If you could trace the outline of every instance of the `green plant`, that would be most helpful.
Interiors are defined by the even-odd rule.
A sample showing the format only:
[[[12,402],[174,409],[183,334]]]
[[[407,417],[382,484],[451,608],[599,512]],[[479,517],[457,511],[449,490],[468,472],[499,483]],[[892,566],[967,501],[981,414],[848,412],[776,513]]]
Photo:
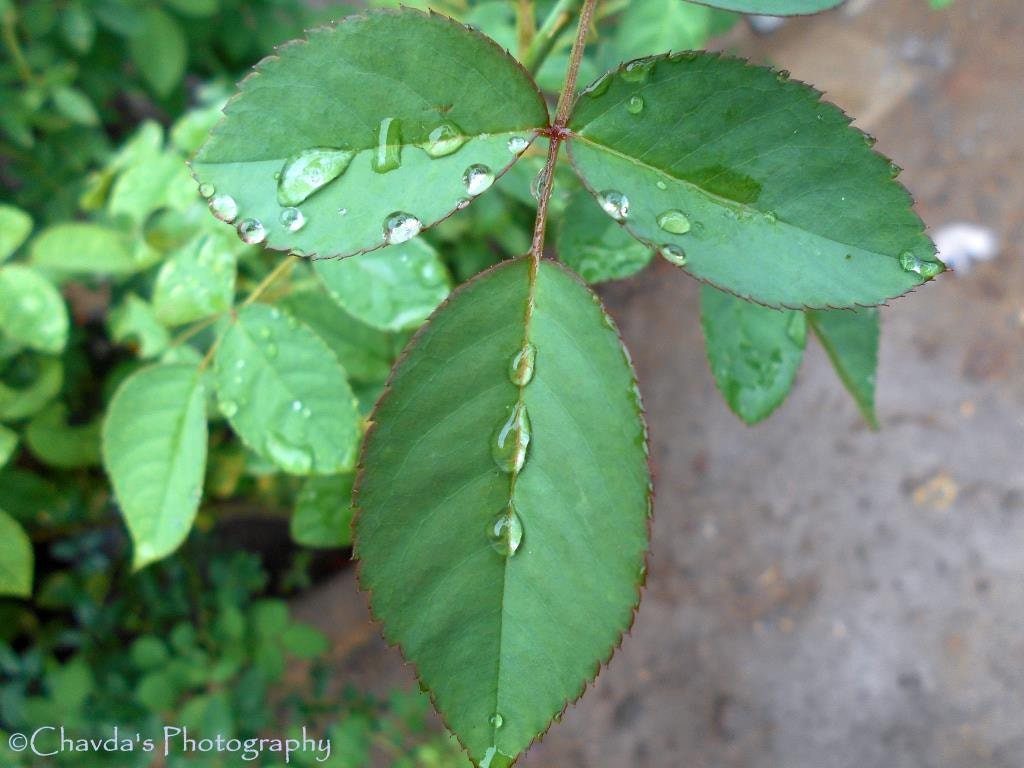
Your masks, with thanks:
[[[559,0],[539,8],[490,1],[455,10],[463,22],[407,9],[368,12],[284,47],[243,83],[191,166],[213,214],[235,226],[243,244],[227,239],[189,192],[180,161],[210,121],[211,109],[185,118],[166,147],[158,128],[146,126],[94,177],[87,192],[91,221],[51,226],[29,240],[26,259],[4,267],[10,295],[38,297],[4,318],[7,374],[18,407],[5,413],[38,461],[74,469],[103,459],[133,540],[136,568],[156,562],[181,546],[194,522],[216,515],[216,502],[248,488],[271,499],[300,494],[292,529],[301,541],[345,545],[357,446],[363,441],[355,529],[361,581],[388,636],[413,661],[441,716],[479,766],[509,765],[582,692],[630,626],[645,576],[651,494],[642,406],[627,354],[595,295],[572,273],[544,256],[553,252],[590,282],[625,277],[659,256],[703,281],[700,312],[713,374],[729,406],[748,424],[764,419],[788,394],[810,330],[821,340],[868,423],[873,425],[879,305],[943,272],[891,164],[818,93],[781,72],[694,50],[637,58],[652,47],[693,48],[734,18],[723,11],[801,13],[838,5],[837,0],[715,1],[720,10],[665,0],[618,4]],[[69,322],[37,330],[61,303],[52,286],[94,281],[99,272],[114,286],[103,308],[113,339],[133,344],[138,359],[119,360],[107,375],[55,406]],[[7,591],[26,594],[31,549],[13,528]],[[454,284],[468,279],[410,341],[369,421],[364,417],[398,351]],[[689,43],[651,22],[665,13],[692,24]],[[36,537],[51,523],[8,509]],[[555,250],[546,244],[548,217],[558,220]],[[257,245],[294,254],[277,262]],[[517,51],[524,67],[492,40]],[[555,90],[554,117],[543,92]],[[593,81],[576,95],[578,77]]]

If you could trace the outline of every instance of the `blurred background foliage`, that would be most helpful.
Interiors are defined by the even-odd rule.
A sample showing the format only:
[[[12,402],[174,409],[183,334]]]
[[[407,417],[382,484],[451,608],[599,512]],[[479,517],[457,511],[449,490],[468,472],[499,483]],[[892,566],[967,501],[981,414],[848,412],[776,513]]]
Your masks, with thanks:
[[[285,598],[347,561],[351,475],[304,477],[240,443],[214,401],[209,403],[210,443],[205,492],[192,536],[177,554],[138,573],[130,571],[130,545],[100,461],[100,426],[112,394],[128,375],[153,362],[203,360],[233,310],[280,264],[281,256],[244,244],[208,212],[185,163],[215,123],[233,84],[248,67],[305,28],[347,15],[353,8],[291,0],[0,0],[0,597],[0,666],[0,730],[7,733],[60,722],[80,736],[107,735],[112,727],[148,734],[167,722],[227,735],[283,734],[303,722],[335,740],[331,765],[464,766],[459,750],[428,722],[425,696],[400,692],[380,699],[336,685],[323,635],[291,620]],[[498,261],[527,251],[534,217],[536,178],[547,148],[537,141],[527,156],[469,208],[396,252],[314,266],[299,261],[259,297],[312,329],[335,354],[365,417],[408,337],[456,285]],[[585,84],[621,61],[655,51],[696,48],[737,21],[734,15],[678,0],[603,0],[579,81]],[[646,266],[652,255],[589,202],[574,174],[559,166],[550,232],[561,258],[591,282],[624,277]],[[525,39],[550,15],[554,1],[444,1],[431,6],[475,26],[517,54],[526,55]],[[573,30],[566,23],[536,75],[553,99],[564,75]],[[179,755],[166,765],[220,765],[220,758]],[[65,754],[54,765],[94,765],[95,755]],[[33,761],[7,752],[4,737],[0,760],[27,767]],[[146,755],[121,755],[124,765],[149,765]]]

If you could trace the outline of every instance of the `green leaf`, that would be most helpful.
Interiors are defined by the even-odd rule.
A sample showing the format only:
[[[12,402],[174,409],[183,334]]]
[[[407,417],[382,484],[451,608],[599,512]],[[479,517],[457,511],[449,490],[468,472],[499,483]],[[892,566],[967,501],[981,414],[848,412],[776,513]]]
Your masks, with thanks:
[[[768,417],[784,400],[791,388],[803,357],[807,333],[806,317],[802,311],[782,311],[754,304],[708,286],[701,286],[701,316],[710,367],[718,387],[729,406],[745,423],[752,425]]]
[[[328,651],[329,643],[325,635],[311,626],[303,624],[289,624],[281,634],[281,641],[284,648],[292,655],[305,659],[314,659]]]
[[[594,204],[590,195],[582,190],[574,194],[565,212],[558,234],[557,245],[559,258],[589,283],[594,283],[625,278],[643,269],[653,258],[653,251],[633,238]]]
[[[31,596],[34,564],[32,545],[27,535],[18,523],[4,511],[0,509],[0,596],[27,598]]]
[[[170,15],[153,4],[142,11],[142,26],[128,41],[129,53],[141,76],[158,96],[167,97],[183,78],[187,57],[187,44],[184,33],[179,23]]]
[[[856,311],[812,311],[807,313],[808,322],[825,349],[833,365],[844,385],[853,397],[864,419],[871,429],[878,430],[878,422],[875,410],[875,390],[880,329],[880,316],[877,309],[863,308]]]
[[[615,329],[594,295],[575,277],[551,261],[541,262],[532,298],[528,260],[504,262],[461,287],[411,342],[374,414],[365,444],[357,492],[356,544],[361,580],[387,636],[413,662],[444,718],[478,764],[508,766],[584,688],[619,643],[637,605],[648,540],[650,493],[645,430],[631,366]],[[523,382],[530,366],[511,365],[527,336],[537,352],[532,380],[522,388],[513,383],[513,370]],[[525,325],[526,307],[533,305],[528,329]]]
[[[277,309],[261,304],[253,304],[240,309],[236,320],[222,337],[215,354],[214,378],[220,408],[244,443],[271,460],[287,472],[300,475],[341,473],[353,469],[360,432],[360,423],[357,405],[342,368],[325,342],[306,326]]]
[[[76,53],[81,54],[87,53],[92,47],[96,33],[96,26],[94,18],[81,1],[73,0],[62,9],[60,16],[61,31],[66,42]]]
[[[35,270],[19,264],[10,264],[0,268],[0,335],[25,347],[48,353],[57,353],[63,350],[67,342],[69,327],[68,313],[62,297],[53,284]]]
[[[825,308],[877,304],[904,293],[943,270],[904,189],[893,181],[896,167],[871,149],[870,142],[837,107],[820,101],[820,93],[777,72],[716,55],[688,52],[629,62],[583,92],[570,123],[569,155],[590,189],[612,215],[623,218],[622,194],[628,200],[627,229],[699,278],[735,294],[772,306]]]
[[[55,403],[37,414],[29,423],[25,432],[25,441],[30,451],[41,461],[51,466],[68,469],[98,465],[100,461],[99,435],[100,431],[98,422],[83,425],[68,425],[67,420],[67,407],[62,403]]]
[[[379,251],[339,260],[315,260],[314,267],[332,297],[352,316],[371,326],[384,330],[397,331],[417,328],[447,296],[451,287],[451,280],[440,257],[430,245],[420,239],[385,248]]]
[[[137,258],[128,239],[122,232],[100,225],[88,223],[63,223],[47,228],[31,241],[30,260],[36,266],[51,269],[61,274],[77,273],[121,275],[130,274],[146,267],[148,261]]]
[[[75,88],[67,86],[63,86],[55,89],[52,95],[54,105],[58,112],[74,123],[86,126],[97,126],[101,122],[95,107],[86,94]]]
[[[623,11],[619,25],[612,31],[611,48],[618,57],[613,63],[659,52],[674,50],[692,50],[702,48],[710,36],[728,28],[737,17],[726,12],[678,0],[632,0]]]
[[[137,570],[171,553],[185,540],[200,502],[207,449],[206,395],[201,374],[197,366],[182,364],[158,364],[138,371],[124,381],[110,403],[102,431],[103,460],[135,546],[134,565]]]
[[[394,213],[405,213],[429,227],[463,206],[471,195],[463,178],[471,166],[483,165],[499,176],[518,156],[509,150],[509,139],[529,139],[548,124],[547,110],[539,91],[519,64],[489,39],[446,17],[404,9],[370,12],[308,33],[308,40],[284,46],[241,83],[239,95],[226,106],[224,119],[192,162],[196,177],[235,201],[239,219],[260,221],[271,249],[297,249],[306,254],[350,255],[378,248],[385,243],[385,228]],[[298,205],[305,224],[294,231],[281,221],[282,206]],[[394,231],[391,243],[417,229],[411,226]],[[479,176],[473,190],[482,192],[487,176]]]
[[[153,307],[158,319],[166,325],[181,325],[228,310],[232,305],[235,291],[236,271],[235,256],[225,241],[225,236],[203,234],[189,242],[163,264],[157,276],[153,294]]]
[[[170,341],[169,332],[160,321],[151,305],[134,293],[129,293],[120,305],[113,310],[108,317],[108,326],[111,337],[116,343],[125,344],[130,342],[136,345],[138,356],[143,359],[157,356],[166,349]]]
[[[10,459],[16,450],[19,438],[17,433],[10,429],[0,424],[0,467],[3,467]]]
[[[290,525],[291,535],[294,541],[305,546],[319,548],[337,548],[351,545],[351,502],[353,478],[350,474],[308,478],[299,492]]]
[[[815,13],[837,7],[845,0],[693,0],[703,4],[737,12],[766,15],[801,15]]]
[[[28,236],[32,229],[33,223],[31,217],[19,208],[8,205],[0,205],[0,263],[8,258],[18,249]]]
[[[203,18],[212,16],[217,13],[219,6],[219,0],[166,0],[166,4],[183,15],[198,18]]]
[[[60,359],[40,356],[32,361],[34,367],[32,379],[20,386],[11,386],[0,381],[0,420],[15,421],[32,415],[40,410],[59,394],[64,378],[63,366]]]
[[[289,294],[281,300],[281,306],[293,316],[310,327],[333,351],[350,379],[359,382],[378,382],[386,379],[397,351],[398,336],[371,327],[351,316],[321,290],[300,290]]]
[[[150,156],[138,160],[128,167],[113,184],[108,202],[108,210],[111,215],[125,215],[138,224],[142,224],[152,212],[159,209],[185,210],[197,200],[196,189],[183,159],[175,153],[157,151]]]

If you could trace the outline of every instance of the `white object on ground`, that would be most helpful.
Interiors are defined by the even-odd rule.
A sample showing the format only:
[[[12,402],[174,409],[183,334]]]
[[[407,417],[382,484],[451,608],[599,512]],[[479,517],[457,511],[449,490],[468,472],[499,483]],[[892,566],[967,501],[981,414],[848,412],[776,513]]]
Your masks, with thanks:
[[[987,261],[995,257],[999,251],[998,238],[991,229],[976,224],[957,222],[942,226],[934,234],[933,239],[938,251],[937,256],[944,263],[958,273],[968,274],[972,261]]]

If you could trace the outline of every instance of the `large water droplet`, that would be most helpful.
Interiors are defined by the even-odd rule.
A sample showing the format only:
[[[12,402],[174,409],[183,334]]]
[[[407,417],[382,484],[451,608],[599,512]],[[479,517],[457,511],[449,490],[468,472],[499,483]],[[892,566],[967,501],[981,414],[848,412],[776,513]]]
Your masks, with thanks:
[[[622,193],[614,190],[607,190],[600,193],[599,198],[600,204],[604,211],[614,219],[618,221],[623,221],[628,217],[630,205],[628,198]]]
[[[390,214],[386,219],[384,225],[384,237],[386,242],[390,244],[396,244],[408,241],[420,233],[423,223],[413,215],[401,211]]]
[[[212,198],[209,202],[209,209],[216,218],[227,223],[232,223],[238,215],[238,205],[232,197],[225,195],[221,195]]]
[[[501,728],[503,724],[503,716],[499,713],[495,713],[489,720],[490,724],[495,728]]]
[[[511,358],[509,369],[509,376],[511,381],[518,386],[525,386],[532,380],[535,368],[536,353],[536,349],[534,345],[528,342]]]
[[[932,278],[944,271],[943,265],[937,262],[924,260],[916,256],[911,252],[907,251],[900,255],[900,265],[906,271],[915,273],[927,278]]]
[[[423,147],[424,151],[432,158],[438,158],[452,154],[462,147],[468,140],[459,127],[450,122],[444,122],[432,130],[428,136],[428,141]]]
[[[257,219],[250,218],[242,220],[238,225],[237,230],[238,234],[242,241],[248,244],[257,244],[263,242],[266,236],[266,230],[262,223]]]
[[[300,204],[318,190],[344,173],[354,156],[352,151],[322,147],[318,147],[305,150],[289,157],[282,168],[278,183],[277,198],[280,205],[289,207]]]
[[[657,222],[659,227],[663,230],[672,234],[684,234],[690,231],[691,227],[690,219],[681,211],[673,209],[662,212],[657,217]]]
[[[210,183],[203,183],[199,185],[199,192],[202,197],[207,199],[212,198],[215,193],[215,186]]]
[[[608,91],[611,81],[611,73],[608,72],[582,90],[582,95],[588,95],[594,97],[599,97]]]
[[[488,526],[488,534],[492,547],[500,554],[507,557],[515,554],[521,544],[523,536],[523,525],[514,505],[510,502],[506,508],[500,512]],[[497,724],[492,717],[492,723],[497,727],[501,726],[500,715],[497,715],[498,720]]]
[[[534,199],[539,201],[547,178],[547,169],[545,165],[538,172],[532,180],[530,189],[531,195]]]
[[[525,138],[517,136],[509,138],[506,146],[509,152],[515,154],[519,154],[526,150],[529,145],[529,141]]]
[[[656,60],[652,57],[629,62],[621,71],[621,77],[624,81],[631,82],[641,83],[647,80],[654,68]]]
[[[377,144],[371,157],[372,169],[379,173],[385,173],[398,168],[401,164],[401,122],[396,118],[387,117],[381,120],[377,133]]]
[[[666,244],[660,247],[660,252],[665,259],[678,266],[685,266],[688,260],[684,250],[676,245],[670,244]]]
[[[307,474],[312,467],[313,457],[309,450],[295,444],[276,432],[272,432],[267,437],[264,444],[264,448],[267,455],[275,464],[293,474]]]
[[[491,448],[494,461],[503,472],[510,473],[515,473],[521,470],[525,462],[527,450],[531,436],[530,424],[525,403],[518,402],[513,405],[507,418],[499,424],[493,435]]]
[[[292,232],[300,230],[305,224],[305,218],[303,213],[298,208],[290,207],[282,210],[279,218],[282,225],[287,229]]]
[[[644,100],[642,96],[637,95],[633,95],[627,103],[627,111],[632,114],[639,114],[644,109]]]
[[[472,196],[476,196],[480,194],[490,187],[493,183],[495,178],[494,174],[489,167],[481,164],[475,164],[468,167],[463,175],[463,180],[467,193]]]

